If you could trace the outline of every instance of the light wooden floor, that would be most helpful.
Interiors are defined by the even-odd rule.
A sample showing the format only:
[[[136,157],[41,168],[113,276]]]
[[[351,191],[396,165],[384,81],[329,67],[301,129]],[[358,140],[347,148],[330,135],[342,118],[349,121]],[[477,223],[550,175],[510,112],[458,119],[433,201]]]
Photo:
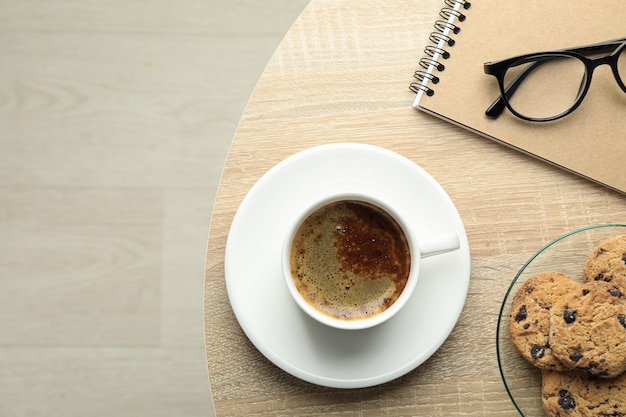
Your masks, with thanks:
[[[203,345],[202,292],[204,257],[213,198],[227,149],[244,106],[270,55],[304,6],[307,0],[219,0],[69,1],[0,1],[0,416],[204,416],[212,414]]]

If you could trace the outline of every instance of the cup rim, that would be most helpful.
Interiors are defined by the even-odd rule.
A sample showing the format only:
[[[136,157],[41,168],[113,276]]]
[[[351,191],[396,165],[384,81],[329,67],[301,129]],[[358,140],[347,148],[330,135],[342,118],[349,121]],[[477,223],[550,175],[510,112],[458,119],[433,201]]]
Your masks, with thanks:
[[[355,192],[340,192],[312,202],[291,219],[284,235],[281,254],[282,275],[289,292],[296,303],[308,316],[325,325],[339,329],[350,330],[357,330],[370,328],[383,323],[398,313],[411,297],[416,287],[419,276],[420,262],[421,257],[415,234],[408,228],[408,222],[404,220],[406,216],[401,211],[373,196],[368,194]],[[291,273],[290,256],[292,241],[300,225],[310,214],[326,205],[344,200],[357,201],[371,204],[383,210],[397,222],[406,237],[411,258],[410,270],[407,282],[400,295],[393,304],[382,312],[373,316],[361,319],[345,320],[333,317],[322,312],[311,305],[305,300],[295,286]]]

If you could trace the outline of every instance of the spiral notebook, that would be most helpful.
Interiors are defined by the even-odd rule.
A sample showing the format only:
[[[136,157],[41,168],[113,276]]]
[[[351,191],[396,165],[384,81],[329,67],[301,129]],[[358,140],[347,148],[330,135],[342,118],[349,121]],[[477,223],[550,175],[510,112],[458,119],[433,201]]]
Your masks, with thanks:
[[[580,107],[568,116],[552,122],[529,122],[516,118],[508,110],[495,120],[487,117],[484,112],[499,94],[496,78],[483,72],[483,63],[526,53],[553,50],[585,45],[626,37],[624,0],[606,0],[602,2],[583,0],[526,0],[522,1],[478,0],[445,0],[421,60],[417,65],[416,80],[410,87],[416,94],[414,107],[481,135],[626,194],[626,131],[624,124],[626,113],[626,94],[620,89],[607,65],[600,66],[594,71],[590,88]]]

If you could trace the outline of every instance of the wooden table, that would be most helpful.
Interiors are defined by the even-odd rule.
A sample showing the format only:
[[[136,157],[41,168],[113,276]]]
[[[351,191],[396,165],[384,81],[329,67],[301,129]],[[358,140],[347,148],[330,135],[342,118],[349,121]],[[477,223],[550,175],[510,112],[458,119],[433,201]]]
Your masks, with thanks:
[[[217,415],[331,415],[388,416],[517,415],[507,396],[498,371],[495,346],[495,332],[500,303],[509,284],[521,265],[540,247],[561,234],[588,225],[626,220],[626,198],[622,195],[497,144],[413,109],[409,83],[442,3],[438,0],[337,2],[333,0],[312,0],[276,51],[254,91],[232,143],[215,202],[207,253],[205,289],[205,328],[207,361]],[[409,374],[382,385],[369,388],[344,390],[321,387],[296,379],[271,363],[247,340],[229,305],[224,276],[224,255],[227,236],[234,215],[244,196],[265,172],[284,158],[311,146],[342,141],[380,145],[408,157],[431,174],[451,196],[465,225],[471,250],[471,283],[462,315],[448,339],[430,359]]]

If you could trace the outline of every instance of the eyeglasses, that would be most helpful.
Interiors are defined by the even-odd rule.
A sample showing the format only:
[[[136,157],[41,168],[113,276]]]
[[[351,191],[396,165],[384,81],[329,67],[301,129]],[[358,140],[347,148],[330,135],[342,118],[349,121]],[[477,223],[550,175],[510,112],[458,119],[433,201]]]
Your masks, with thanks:
[[[488,116],[496,118],[507,108],[516,116],[525,120],[538,122],[556,120],[573,112],[582,102],[589,88],[594,69],[600,65],[606,64],[610,66],[616,81],[622,91],[626,92],[626,37],[596,44],[554,51],[526,54],[484,64],[484,73],[495,76],[498,81],[501,96],[485,111]],[[597,55],[593,59],[582,55]]]

